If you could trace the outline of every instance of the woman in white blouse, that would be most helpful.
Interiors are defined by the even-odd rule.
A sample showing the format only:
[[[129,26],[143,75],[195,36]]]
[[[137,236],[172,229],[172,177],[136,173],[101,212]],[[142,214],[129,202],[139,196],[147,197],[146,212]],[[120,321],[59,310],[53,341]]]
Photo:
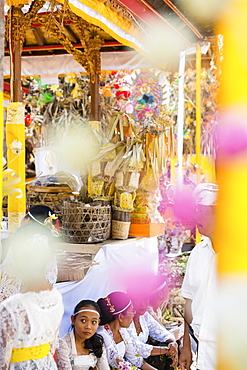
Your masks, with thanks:
[[[23,283],[22,292],[12,295],[0,304],[0,369],[10,370],[39,369],[46,369],[53,370],[57,369],[53,356],[63,313],[62,295],[46,280],[46,268],[54,257],[51,245],[51,236],[50,231],[45,226],[30,224],[24,226],[17,230],[12,240],[13,259],[14,263],[13,266],[15,273]]]
[[[132,300],[134,308],[136,312],[134,316],[133,321],[128,329],[128,332],[134,343],[136,352],[150,363],[159,368],[161,368],[157,364],[155,357],[160,358],[161,355],[165,355],[162,358],[162,370],[167,370],[177,366],[178,358],[178,353],[177,344],[173,335],[165,327],[152,317],[148,311],[149,300],[151,292],[153,294],[163,290],[167,290],[166,283],[162,278],[162,282],[158,276],[154,281],[151,290],[150,288],[145,290],[145,287],[139,287],[135,285],[133,289],[129,289],[129,294]],[[147,343],[152,339],[152,345]]]
[[[131,323],[135,314],[131,300],[124,292],[113,292],[104,298],[100,298],[97,302],[101,310],[101,323],[98,331],[103,337],[106,348],[107,357],[109,364],[112,368],[127,369],[132,367],[132,366],[140,368],[144,370],[154,370],[155,368],[145,362],[134,350],[134,346],[130,337],[126,329]]]
[[[56,352],[56,359],[58,370],[87,370],[96,368],[99,370],[110,370],[107,359],[102,337],[96,333],[100,320],[100,309],[96,302],[89,300],[81,300],[74,309],[74,314],[71,316],[72,330],[60,339],[58,348]]]

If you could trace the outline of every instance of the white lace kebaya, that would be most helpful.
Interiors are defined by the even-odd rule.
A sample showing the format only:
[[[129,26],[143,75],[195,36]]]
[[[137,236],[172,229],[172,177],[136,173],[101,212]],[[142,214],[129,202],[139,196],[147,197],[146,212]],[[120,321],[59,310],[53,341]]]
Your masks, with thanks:
[[[16,272],[13,256],[12,248],[10,245],[7,255],[5,259],[0,266],[1,270],[0,294],[0,302],[4,301],[7,298],[22,291],[23,285],[22,279],[18,275]],[[56,283],[58,270],[55,256],[54,258],[49,264],[46,269],[46,277],[48,282],[52,285]]]
[[[136,354],[134,350],[133,344],[129,335],[126,328],[122,328],[119,330],[123,339],[124,340],[117,344],[114,340],[113,334],[109,325],[108,324],[99,327],[97,331],[103,337],[106,349],[107,357],[109,365],[113,368],[118,368],[118,361],[125,362],[125,358],[135,367],[141,368],[144,362],[143,358]]]
[[[3,302],[0,306],[0,369],[7,370],[53,370],[57,369],[53,356],[63,313],[62,295],[54,288],[51,290],[45,290],[38,293],[34,292],[20,293],[10,297]],[[23,348],[43,346],[49,345],[50,350],[46,356],[42,358],[25,360],[20,362],[12,362],[11,358],[13,347],[17,353],[22,351]]]
[[[74,332],[72,331],[59,339],[59,345],[56,351],[56,359],[58,370],[88,370],[90,367],[95,368],[95,367],[99,370],[110,370],[107,359],[106,354],[105,348],[103,348],[103,352],[102,356],[98,359],[92,352],[88,355],[78,355],[77,352],[75,342]]]
[[[154,339],[161,342],[165,342],[169,340],[175,341],[175,337],[162,325],[151,316],[149,312],[145,312],[145,314],[140,316],[139,318],[142,331],[138,335],[135,328],[134,322],[132,322],[130,326],[127,330],[132,340],[133,344],[135,348],[135,352],[144,358],[149,357],[152,350],[153,346],[145,343],[148,341],[148,337],[150,336]]]

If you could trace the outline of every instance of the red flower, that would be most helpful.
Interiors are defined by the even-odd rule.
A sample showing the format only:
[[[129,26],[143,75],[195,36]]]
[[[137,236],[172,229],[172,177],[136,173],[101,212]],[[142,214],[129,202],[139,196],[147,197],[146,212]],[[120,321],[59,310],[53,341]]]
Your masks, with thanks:
[[[130,91],[124,91],[123,94],[124,92],[124,97],[127,98],[129,98],[131,94]]]
[[[29,114],[25,116],[25,123],[27,126],[31,124],[32,122],[31,115]]]

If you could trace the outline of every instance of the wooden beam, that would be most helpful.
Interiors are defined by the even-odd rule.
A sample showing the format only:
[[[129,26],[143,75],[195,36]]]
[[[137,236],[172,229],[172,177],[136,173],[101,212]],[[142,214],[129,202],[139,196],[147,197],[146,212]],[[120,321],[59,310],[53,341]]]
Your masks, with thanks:
[[[77,44],[81,41],[79,39],[69,25],[64,25],[65,32],[66,32],[69,37],[72,41],[73,43]]]
[[[46,45],[44,44],[43,46],[41,45],[23,46],[22,49],[23,52],[31,51],[53,50],[63,50],[64,48],[64,46],[60,44],[56,44]],[[125,46],[119,42],[115,41],[110,41],[112,42],[105,42],[103,46],[103,48],[106,47],[118,47]],[[82,44],[80,43],[72,45],[76,48],[83,48]],[[7,55],[10,51],[10,48],[5,48],[5,52]]]
[[[191,45],[191,41],[187,38],[170,22],[165,18],[145,0],[116,0],[117,2],[118,3],[147,25],[149,27],[153,28],[155,24],[156,27],[161,27],[161,30],[164,25],[165,25],[169,26],[174,32],[176,34],[182,39],[189,45]]]
[[[43,46],[45,44],[45,40],[41,32],[38,28],[32,28],[32,31],[34,35],[38,45],[41,46]]]
[[[10,91],[10,83],[8,81],[4,81],[4,91],[5,93],[9,93]],[[23,93],[27,94],[31,93],[30,92],[29,88],[28,88],[24,86],[22,86],[22,89]]]
[[[167,0],[163,0],[166,4],[168,6],[173,10],[175,14],[177,14],[179,18],[183,20],[183,21],[193,32],[199,39],[203,39],[203,37],[199,31],[196,28],[182,13],[172,2],[173,1]]]

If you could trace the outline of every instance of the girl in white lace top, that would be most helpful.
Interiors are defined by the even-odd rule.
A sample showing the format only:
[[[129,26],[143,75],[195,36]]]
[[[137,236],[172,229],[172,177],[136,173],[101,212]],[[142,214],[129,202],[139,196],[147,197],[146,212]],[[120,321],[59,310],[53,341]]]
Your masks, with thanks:
[[[13,295],[0,304],[0,369],[9,370],[23,370],[30,369],[34,370],[45,369],[53,370],[57,369],[53,356],[59,329],[63,313],[62,295],[47,282],[45,274],[46,267],[53,258],[50,245],[50,232],[43,226],[30,224],[22,227],[15,234],[12,241],[13,258],[15,263],[15,273],[23,280],[23,292]]]
[[[78,303],[74,310],[74,314],[71,316],[72,330],[63,337],[59,339],[59,345],[56,351],[56,359],[58,370],[87,370],[96,368],[99,370],[110,370],[107,359],[102,336],[96,333],[100,319],[100,309],[96,302],[89,300],[83,300]]]

